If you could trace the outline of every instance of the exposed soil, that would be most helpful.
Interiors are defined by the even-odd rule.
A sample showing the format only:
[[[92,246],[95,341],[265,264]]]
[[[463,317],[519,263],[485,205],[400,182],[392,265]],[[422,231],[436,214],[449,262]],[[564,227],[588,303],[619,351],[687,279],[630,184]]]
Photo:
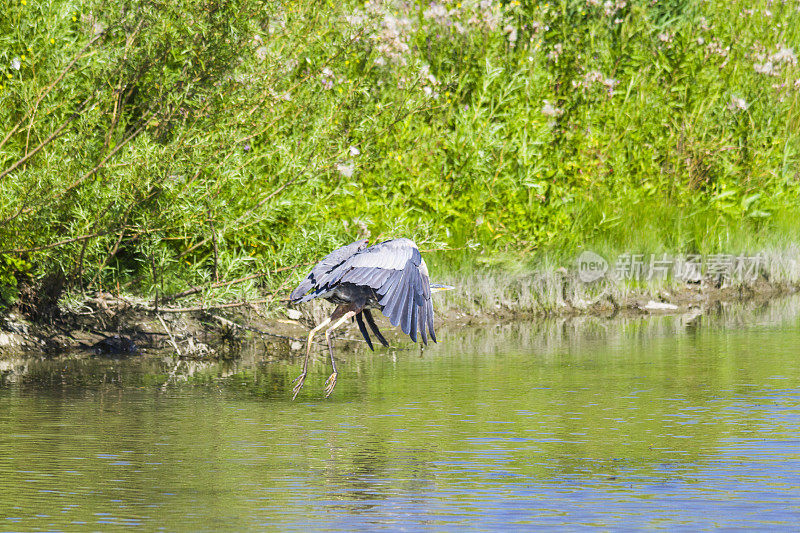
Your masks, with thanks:
[[[257,336],[264,344],[265,353],[275,356],[284,356],[303,350],[306,336],[313,323],[310,313],[290,312],[284,317],[263,317],[256,306],[241,305],[233,307],[182,311],[168,308],[152,309],[147,302],[118,297],[107,293],[99,293],[85,300],[77,310],[46,313],[33,320],[16,311],[0,317],[0,355],[28,353],[39,355],[54,355],[75,350],[85,350],[99,354],[162,351],[177,352],[181,357],[204,358],[235,357],[240,341]],[[550,315],[569,316],[640,316],[652,314],[701,314],[714,311],[726,303],[734,302],[760,305],[770,300],[798,292],[799,287],[787,284],[772,284],[762,280],[749,286],[715,288],[707,284],[689,284],[676,291],[637,294],[619,302],[608,296],[595,303],[562,301],[555,312],[546,313],[526,312],[505,308],[488,309],[476,315],[468,315],[456,309],[437,310],[437,324],[477,325],[500,321],[528,319]],[[360,338],[355,325],[350,325],[349,338]],[[393,336],[399,334],[387,323],[381,329]]]

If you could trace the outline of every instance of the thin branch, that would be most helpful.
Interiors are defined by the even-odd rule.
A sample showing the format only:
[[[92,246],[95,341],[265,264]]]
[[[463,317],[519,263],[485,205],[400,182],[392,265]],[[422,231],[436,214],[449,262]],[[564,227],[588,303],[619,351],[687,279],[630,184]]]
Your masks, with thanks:
[[[126,224],[129,212],[125,214],[122,228],[119,233],[119,235],[113,247],[107,255],[104,258],[100,265],[99,264],[98,270],[90,283],[90,286],[94,286],[95,282],[97,281],[109,259],[115,255],[118,250],[121,243],[124,237],[126,229],[125,222]]]
[[[179,357],[182,355],[178,345],[171,331],[167,326],[161,315],[157,312],[156,315],[166,333],[168,334],[170,341]]]
[[[202,292],[204,290],[224,287],[240,283],[250,280],[281,272],[298,268],[303,266],[307,266],[313,264],[311,261],[307,263],[301,263],[290,266],[277,268],[278,269],[253,274],[240,278],[229,281],[214,283],[205,287],[196,287],[162,298],[162,302],[167,302],[172,301]]]
[[[155,113],[155,111],[151,111],[146,117],[141,120],[141,125],[132,133],[121,142],[114,147],[108,155],[104,158],[92,169],[84,174],[82,177],[75,181],[53,197],[52,199],[56,199],[81,185],[84,181],[93,175],[104,166],[106,162],[110,159],[129,142],[138,136],[148,124],[149,120]]]
[[[93,44],[102,37],[104,33],[99,33],[83,47],[80,51],[65,68],[57,78],[47,87],[34,104],[33,110],[37,109],[39,105],[50,92],[65,76],[78,60],[82,57],[84,52]],[[6,143],[11,134],[19,128],[31,115],[31,111],[27,112],[0,143],[0,149]]]
[[[49,202],[58,199],[73,189],[79,186],[86,180],[102,168],[108,160],[112,157],[131,140],[139,135],[146,125],[150,117],[153,113],[143,119],[139,128],[132,133],[120,143],[101,161],[92,169],[64,189],[47,198],[40,202],[35,206],[21,207],[15,214],[0,221],[1,226],[17,218],[22,214],[28,214],[40,209]]]
[[[84,235],[48,244],[30,248],[14,249],[0,250],[0,254],[19,254],[36,252],[58,247],[60,246],[82,241],[106,235],[114,232],[116,230],[108,230]]]
[[[267,336],[289,340],[305,342],[306,338],[300,338],[267,332],[252,326],[242,325],[209,312],[208,315],[229,328],[237,328],[256,333],[263,336]],[[328,346],[325,342],[312,341],[312,344],[323,346]],[[357,341],[360,339],[352,339]],[[366,342],[362,340],[361,342]]]
[[[61,136],[62,131],[72,122],[79,117],[82,110],[92,97],[85,99],[79,106],[78,110],[73,113],[61,126],[46,139],[39,144],[36,148],[18,160],[0,174],[0,180],[30,159],[32,157],[43,148],[57,138]]]
[[[262,206],[268,201],[285,189],[300,178],[303,175],[299,173],[288,180],[274,191],[268,195],[254,206],[248,209],[239,217],[229,224],[229,227],[233,227]],[[208,237],[202,239],[182,252],[178,257],[179,260],[208,242]]]
[[[113,229],[84,235],[36,247],[0,250],[0,254],[20,254],[37,252],[58,247],[76,242],[84,241],[114,233],[120,230],[127,231],[133,229],[130,227],[118,227]],[[130,235],[127,240],[133,240],[145,234],[150,233],[164,231],[164,228],[155,228],[147,230],[141,230],[136,233]]]
[[[211,232],[214,258],[213,271],[214,281],[219,283],[219,254],[216,233],[210,209],[209,210],[209,223]]]
[[[0,149],[5,144],[10,137],[14,134],[21,124],[21,122],[11,128],[4,138],[0,142]]]
[[[298,87],[308,81],[311,77],[319,74],[327,66],[348,49],[363,36],[365,29],[362,29],[360,33],[356,34],[333,55],[326,59],[314,73],[310,72],[285,91],[285,94],[291,94]],[[270,129],[279,119],[285,117],[282,115],[277,117],[265,127],[260,130],[237,141],[237,143],[245,142],[264,133]],[[269,96],[269,92],[249,111],[248,115],[251,116],[256,110],[260,109]],[[300,113],[311,105],[309,102],[301,108]]]
[[[175,308],[165,308],[161,307],[157,309],[153,307],[149,306],[138,305],[137,308],[143,311],[165,313],[179,313],[202,312],[218,309],[224,309],[241,307],[265,303],[269,300],[265,298],[256,300],[243,301],[212,305],[203,305],[191,307]]]

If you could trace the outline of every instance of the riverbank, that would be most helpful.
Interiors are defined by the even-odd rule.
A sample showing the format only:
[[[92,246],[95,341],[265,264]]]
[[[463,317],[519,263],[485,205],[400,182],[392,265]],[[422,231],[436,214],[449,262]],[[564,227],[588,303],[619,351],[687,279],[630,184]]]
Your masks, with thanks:
[[[314,301],[294,310],[274,305],[268,309],[263,302],[230,302],[213,305],[155,306],[145,299],[108,293],[98,293],[81,300],[72,300],[53,309],[47,320],[33,321],[14,311],[0,318],[0,357],[19,354],[56,355],[78,350],[101,355],[130,355],[148,352],[165,352],[182,358],[221,359],[235,356],[241,343],[254,339],[262,343],[265,357],[283,357],[302,352],[308,331],[330,312],[330,304]],[[605,278],[592,283],[583,282],[578,274],[563,268],[516,274],[496,271],[468,275],[450,274],[439,280],[456,286],[456,290],[436,295],[437,327],[456,327],[552,317],[570,318],[663,315],[683,315],[694,317],[716,312],[732,304],[756,307],[785,296],[800,292],[800,276],[793,261],[788,268],[763,268],[754,280],[733,283],[729,280],[710,276],[689,280],[652,280],[634,283]],[[393,345],[408,342],[382,316],[379,324]],[[363,342],[354,323],[341,330],[340,338]]]

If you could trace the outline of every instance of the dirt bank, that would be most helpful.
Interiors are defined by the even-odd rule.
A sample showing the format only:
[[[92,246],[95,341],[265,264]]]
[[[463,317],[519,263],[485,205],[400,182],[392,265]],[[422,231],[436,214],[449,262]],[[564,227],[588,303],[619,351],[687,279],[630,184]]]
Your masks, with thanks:
[[[314,302],[298,309],[279,309],[266,316],[261,305],[242,303],[206,308],[153,308],[147,301],[99,293],[68,309],[60,308],[49,315],[46,321],[33,322],[15,311],[0,317],[0,355],[27,353],[53,355],[74,350],[84,350],[100,354],[127,353],[131,354],[153,351],[169,351],[189,358],[222,358],[235,356],[239,342],[255,337],[264,343],[265,353],[283,357],[302,350],[309,329],[329,311],[327,304]],[[760,280],[752,284],[718,288],[711,283],[686,284],[666,289],[600,291],[590,300],[567,292],[555,299],[556,304],[547,309],[515,309],[513,303],[500,301],[476,310],[473,306],[468,310],[450,301],[437,301],[437,323],[448,325],[477,325],[499,321],[530,319],[545,316],[595,316],[608,317],[659,314],[703,314],[734,302],[760,305],[770,300],[798,292],[797,284],[775,283]],[[361,338],[353,324],[341,334],[350,339]],[[381,327],[388,335],[397,336],[397,330],[386,323]]]

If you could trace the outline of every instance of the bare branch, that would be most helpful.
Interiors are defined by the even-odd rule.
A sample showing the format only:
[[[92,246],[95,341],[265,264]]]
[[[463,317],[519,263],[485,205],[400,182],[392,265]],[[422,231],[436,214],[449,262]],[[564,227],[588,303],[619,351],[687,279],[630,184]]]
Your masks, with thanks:
[[[231,302],[222,304],[210,305],[203,305],[191,307],[175,308],[166,308],[160,307],[157,309],[153,307],[137,305],[136,307],[143,311],[163,313],[180,313],[201,312],[219,309],[225,309],[249,306],[268,302],[270,300],[266,299],[262,299],[245,301]]]

